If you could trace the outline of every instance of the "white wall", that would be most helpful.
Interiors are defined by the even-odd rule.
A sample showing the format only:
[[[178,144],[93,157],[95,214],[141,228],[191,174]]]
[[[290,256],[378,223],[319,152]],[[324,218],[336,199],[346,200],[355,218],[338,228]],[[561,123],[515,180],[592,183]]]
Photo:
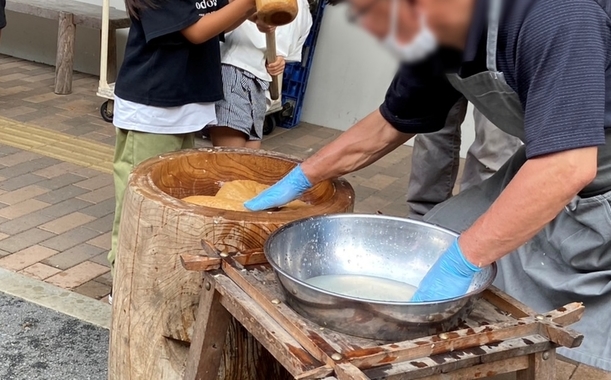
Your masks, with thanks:
[[[390,56],[378,42],[361,29],[348,23],[346,19],[346,11],[344,5],[333,7],[327,5],[322,23],[302,112],[302,120],[311,123],[341,130],[345,130],[378,107],[383,102],[385,93],[394,75],[397,65],[396,60]],[[472,113],[470,109],[463,128],[463,142],[461,152],[463,158],[474,137]]]
[[[344,130],[369,113],[381,104],[386,90],[394,75],[397,63],[374,39],[361,29],[346,22],[345,6],[327,7],[325,12],[317,45],[302,115],[303,121]]]
[[[302,120],[315,124],[337,129],[345,130],[379,106],[383,100],[385,92],[393,76],[397,64],[378,43],[363,31],[347,22],[344,6],[328,6],[324,15],[302,114]],[[0,53],[11,55],[42,63],[54,64],[57,39],[57,22],[49,20],[7,12],[8,26],[2,33],[0,44]],[[85,28],[77,28],[75,70],[93,74],[99,74],[99,32]],[[473,139],[473,123],[470,111],[463,129],[462,157]],[[119,60],[122,58],[126,35],[126,31],[118,31]],[[121,9],[125,9],[123,0],[111,0],[111,6]],[[101,5],[102,0],[80,0],[87,3]]]

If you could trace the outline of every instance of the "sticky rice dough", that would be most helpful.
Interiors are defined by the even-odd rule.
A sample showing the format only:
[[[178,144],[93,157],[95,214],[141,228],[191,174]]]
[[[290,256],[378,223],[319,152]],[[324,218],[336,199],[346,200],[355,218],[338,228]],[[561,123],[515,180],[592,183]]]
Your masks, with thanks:
[[[243,203],[253,198],[270,186],[249,180],[235,180],[223,184],[215,196],[190,196],[183,199],[184,201],[203,206],[220,209],[235,211],[248,211],[243,205]],[[296,200],[281,208],[282,210],[287,209],[296,209],[309,206],[308,204],[302,201]]]

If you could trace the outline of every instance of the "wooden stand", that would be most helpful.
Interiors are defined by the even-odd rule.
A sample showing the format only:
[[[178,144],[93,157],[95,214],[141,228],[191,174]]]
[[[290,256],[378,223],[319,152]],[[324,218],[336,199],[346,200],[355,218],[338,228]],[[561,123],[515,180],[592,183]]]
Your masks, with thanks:
[[[527,307],[495,288],[487,290],[470,317],[458,330],[408,341],[394,343],[380,342],[353,337],[325,329],[301,317],[285,304],[283,295],[272,270],[263,265],[243,267],[253,260],[251,254],[223,257],[194,258],[188,255],[183,258],[185,268],[195,271],[206,270],[194,334],[184,380],[214,380],[220,363],[220,349],[224,343],[227,315],[232,315],[261,343],[290,374],[291,379],[363,380],[370,379],[400,379],[457,380],[489,377],[505,373],[517,373],[517,380],[555,380],[555,347],[562,346],[571,348],[581,345],[583,336],[563,327],[579,320],[585,310],[582,304],[574,303],[540,316]]]
[[[223,182],[238,179],[248,179],[270,184],[275,183],[295,166],[299,160],[281,154],[243,149],[201,149],[172,153],[146,161],[133,171],[125,194],[113,290],[113,313],[109,359],[109,380],[149,380],[182,378],[195,326],[196,313],[213,313],[215,320],[222,320],[224,332],[229,325],[231,333],[227,338],[234,344],[224,348],[225,363],[220,378],[226,380],[247,380],[256,377],[257,372],[245,374],[244,367],[273,377],[281,368],[272,360],[264,360],[268,353],[244,331],[241,324],[232,322],[228,314],[218,307],[206,311],[198,310],[201,287],[201,273],[186,271],[181,264],[181,254],[196,257],[218,250],[225,253],[260,249],[270,233],[288,222],[305,217],[329,213],[352,212],[354,192],[348,183],[342,180],[326,181],[307,192],[302,198],[311,203],[311,207],[288,211],[246,213],[208,208],[187,203],[179,199],[192,195],[214,195]],[[215,248],[202,246],[202,239],[209,241]],[[217,345],[217,356],[222,350],[224,345]],[[212,330],[207,329],[205,333],[209,337]]]

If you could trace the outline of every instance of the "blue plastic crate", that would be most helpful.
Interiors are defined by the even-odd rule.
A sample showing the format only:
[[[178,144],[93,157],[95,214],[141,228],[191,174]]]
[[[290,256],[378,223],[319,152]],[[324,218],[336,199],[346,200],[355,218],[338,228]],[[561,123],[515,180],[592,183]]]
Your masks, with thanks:
[[[299,124],[304,99],[318,35],[326,2],[325,0],[318,0],[319,2],[313,12],[313,22],[312,27],[303,47],[302,58],[301,62],[287,64],[285,70],[283,77],[282,92],[283,103],[287,111],[288,115],[284,115],[281,126],[285,128],[292,128]]]

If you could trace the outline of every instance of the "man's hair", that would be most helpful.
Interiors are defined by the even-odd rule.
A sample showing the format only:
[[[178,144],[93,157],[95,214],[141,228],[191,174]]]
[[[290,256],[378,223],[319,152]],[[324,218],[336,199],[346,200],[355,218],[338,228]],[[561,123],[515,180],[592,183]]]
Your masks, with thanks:
[[[158,0],[125,0],[126,8],[129,15],[137,19],[139,18],[138,13],[140,11],[149,8],[156,8]]]
[[[345,0],[326,0],[328,4],[332,5],[333,6],[337,5],[341,3],[345,2]]]

